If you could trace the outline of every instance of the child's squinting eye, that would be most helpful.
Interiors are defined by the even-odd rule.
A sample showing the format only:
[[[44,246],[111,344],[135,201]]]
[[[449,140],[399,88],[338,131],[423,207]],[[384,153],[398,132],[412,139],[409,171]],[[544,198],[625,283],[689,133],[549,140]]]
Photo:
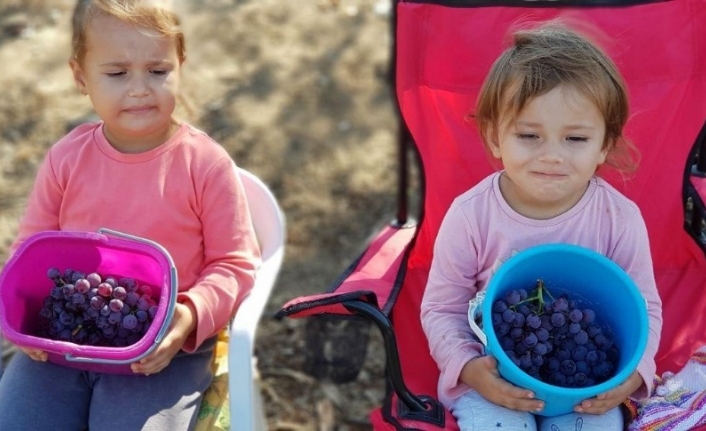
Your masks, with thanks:
[[[167,70],[153,70],[150,72],[154,75],[162,76],[165,75],[166,75],[170,72]]]
[[[588,141],[588,138],[583,136],[571,136],[567,137],[567,140],[573,142],[584,142]]]
[[[112,78],[115,77],[119,77],[124,75],[126,73],[121,71],[122,72],[110,72],[106,73],[107,76]]]
[[[538,136],[536,134],[530,133],[518,133],[516,136],[520,139],[527,140],[532,139],[536,139]]]

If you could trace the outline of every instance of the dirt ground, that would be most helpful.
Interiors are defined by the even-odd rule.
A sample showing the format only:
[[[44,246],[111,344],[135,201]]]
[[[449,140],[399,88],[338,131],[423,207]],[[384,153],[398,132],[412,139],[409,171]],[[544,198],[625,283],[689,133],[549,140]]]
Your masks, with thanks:
[[[269,430],[369,430],[368,411],[382,401],[384,356],[373,333],[363,368],[355,381],[340,384],[311,377],[305,338],[308,319],[276,321],[272,316],[288,299],[324,290],[358,254],[367,237],[382,223],[392,219],[395,209],[395,142],[396,124],[391,93],[386,80],[390,41],[389,24],[390,0],[187,0],[184,5],[188,57],[183,76],[184,103],[179,113],[220,142],[240,165],[261,177],[277,196],[287,218],[287,247],[283,269],[260,327],[256,349]],[[0,233],[0,265],[5,259],[37,168],[47,148],[73,126],[92,114],[88,101],[74,89],[67,64],[69,49],[69,19],[75,0],[0,0]]]

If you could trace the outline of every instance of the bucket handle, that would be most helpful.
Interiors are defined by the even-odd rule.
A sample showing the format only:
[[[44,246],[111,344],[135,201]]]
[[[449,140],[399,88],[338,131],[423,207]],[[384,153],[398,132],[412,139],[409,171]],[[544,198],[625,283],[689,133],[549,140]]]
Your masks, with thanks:
[[[471,329],[475,335],[484,346],[487,346],[487,337],[483,331],[477,323],[476,320],[481,314],[479,309],[482,304],[483,300],[485,296],[485,291],[477,293],[475,297],[470,300],[469,303],[468,319]]]

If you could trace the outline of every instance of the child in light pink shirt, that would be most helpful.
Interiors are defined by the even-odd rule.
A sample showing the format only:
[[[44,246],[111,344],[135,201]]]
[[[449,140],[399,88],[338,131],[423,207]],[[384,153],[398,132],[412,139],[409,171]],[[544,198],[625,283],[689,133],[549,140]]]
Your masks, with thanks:
[[[559,25],[547,25],[538,29],[516,32],[513,45],[497,59],[480,93],[475,116],[485,146],[504,167],[455,199],[440,226],[420,315],[433,357],[441,370],[438,389],[441,402],[454,414],[462,430],[514,429],[531,430],[578,429],[622,430],[624,421],[619,406],[629,397],[641,399],[651,394],[656,365],[654,360],[661,332],[661,303],[655,285],[647,231],[638,207],[595,173],[604,163],[625,171],[633,167],[628,156],[632,147],[621,134],[628,116],[627,96],[622,79],[610,59],[586,39]],[[496,269],[515,253],[537,244],[562,242],[588,247],[615,261],[631,276],[646,299],[650,323],[647,348],[636,370],[622,385],[579,404],[571,414],[550,418],[532,415],[544,407],[531,391],[513,386],[497,374],[496,359],[484,355],[483,347],[473,335],[467,321],[468,301],[485,288]]]

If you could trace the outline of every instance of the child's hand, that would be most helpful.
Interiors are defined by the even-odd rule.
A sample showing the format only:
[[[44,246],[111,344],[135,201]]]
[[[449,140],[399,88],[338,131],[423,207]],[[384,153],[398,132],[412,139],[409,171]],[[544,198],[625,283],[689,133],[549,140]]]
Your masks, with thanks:
[[[497,362],[495,358],[491,356],[484,356],[472,360],[465,364],[461,373],[461,381],[477,391],[482,396],[489,401],[495,404],[514,410],[533,412],[541,411],[545,405],[542,401],[534,399],[534,395],[532,391],[515,386],[508,382],[500,376],[497,370]]]
[[[174,312],[171,324],[163,339],[152,352],[138,362],[131,364],[132,372],[148,375],[156,373],[168,366],[172,359],[179,351],[183,346],[190,333],[194,330],[196,323],[196,313],[191,305],[177,303]]]
[[[582,401],[582,403],[574,408],[577,413],[602,414],[620,405],[643,384],[643,379],[636,370],[625,382],[611,390],[601,394],[594,398]]]
[[[46,362],[48,358],[47,352],[39,349],[22,347],[18,346],[18,349],[25,353],[32,359],[36,361]]]

